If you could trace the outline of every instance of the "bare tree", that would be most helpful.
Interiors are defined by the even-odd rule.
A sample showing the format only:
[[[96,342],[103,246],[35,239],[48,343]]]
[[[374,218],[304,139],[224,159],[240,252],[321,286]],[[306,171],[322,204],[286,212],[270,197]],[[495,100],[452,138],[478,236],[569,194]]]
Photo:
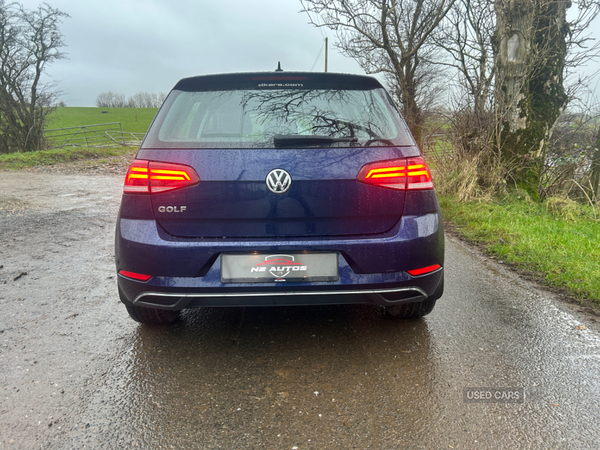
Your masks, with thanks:
[[[572,0],[570,9],[576,9],[573,19],[568,22],[569,28],[569,32],[567,38],[567,51],[565,64],[566,68],[566,73],[565,78],[571,75],[583,66],[591,62],[597,61],[600,51],[600,41],[592,37],[591,30],[591,25],[593,21],[598,15],[600,11],[600,2],[597,0]],[[568,87],[572,90],[572,85],[579,83],[575,82]],[[580,80],[584,83],[590,80]],[[568,93],[573,97],[572,91]]]
[[[402,106],[402,111],[412,132],[420,146],[422,144],[423,110],[419,102],[419,97],[425,94],[436,71],[431,68],[432,56],[435,50],[431,36],[456,0],[301,0],[304,12],[318,14],[324,23],[310,22],[316,26],[326,26],[336,31],[338,40],[337,47],[346,55],[355,59],[368,74],[383,73],[389,81]]]
[[[527,190],[535,198],[544,198],[567,184],[579,160],[572,154],[573,145],[566,145],[565,140],[582,134],[581,130],[571,134],[572,120],[566,118],[561,122],[560,139],[553,139],[555,127],[563,110],[586,86],[585,80],[565,82],[566,77],[598,54],[598,44],[590,46],[589,25],[598,12],[598,2],[580,2],[577,6],[578,15],[570,15],[570,22],[565,15],[571,3],[558,0],[458,0],[440,27],[444,30],[438,37],[438,44],[450,54],[452,60],[448,64],[458,70],[463,92],[452,120],[456,149],[473,156],[481,151],[488,152],[487,163],[493,165],[501,163],[508,178]],[[495,99],[496,117],[490,117],[489,108]],[[495,136],[495,149],[489,146]],[[495,90],[493,78],[497,73]]]
[[[451,61],[446,63],[458,71],[461,88],[466,92],[468,100],[467,104],[475,116],[481,116],[491,109],[493,103],[492,96],[495,68],[492,41],[496,24],[495,19],[494,0],[457,0],[441,25],[441,31],[436,37],[436,43],[450,55]]]
[[[570,23],[567,19],[567,10],[573,3],[569,0],[496,0],[497,31],[495,36],[496,70],[496,102],[500,125],[497,135],[497,146],[505,162],[517,168],[511,175],[516,184],[528,191],[533,198],[539,198],[543,193],[540,184],[550,140],[557,120],[567,104],[569,97],[564,85],[565,72],[569,65],[580,64],[595,56],[594,47],[585,48],[589,38],[584,34],[591,21],[598,13],[598,2],[580,2],[577,9],[587,11]]]
[[[125,96],[122,94],[115,93],[111,91],[99,94],[96,100],[96,106],[106,108],[113,107],[127,107],[127,102]]]
[[[65,45],[59,29],[60,22],[68,15],[46,4],[40,5],[37,9],[30,11],[15,3],[6,4],[4,0],[0,0],[0,136],[0,153],[15,151],[31,151],[43,148],[44,144],[43,131],[46,118],[52,110],[51,105],[57,93],[52,91],[56,84],[50,83],[44,84],[41,80],[47,66],[56,60],[66,56],[59,49]]]
[[[159,108],[162,104],[167,95],[163,93],[140,92],[135,94],[128,99],[127,104],[129,107],[142,108]]]
[[[109,108],[107,107],[121,107],[144,108],[157,108],[161,106],[166,97],[166,93],[156,93],[140,92],[135,94],[127,99],[123,94],[120,94],[110,91],[108,92],[99,94],[96,100],[96,105],[99,107]]]

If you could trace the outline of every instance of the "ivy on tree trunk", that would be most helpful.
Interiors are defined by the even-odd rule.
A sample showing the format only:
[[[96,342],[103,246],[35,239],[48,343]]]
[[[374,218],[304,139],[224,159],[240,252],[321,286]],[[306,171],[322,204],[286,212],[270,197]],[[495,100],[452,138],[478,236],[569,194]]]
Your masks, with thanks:
[[[567,50],[566,41],[569,30],[565,12],[572,3],[564,0],[496,0],[497,27],[494,45],[496,54],[497,80],[496,109],[501,126],[496,137],[497,147],[513,181],[528,192],[534,199],[540,200],[540,178],[553,128],[568,100],[563,84],[563,75]]]

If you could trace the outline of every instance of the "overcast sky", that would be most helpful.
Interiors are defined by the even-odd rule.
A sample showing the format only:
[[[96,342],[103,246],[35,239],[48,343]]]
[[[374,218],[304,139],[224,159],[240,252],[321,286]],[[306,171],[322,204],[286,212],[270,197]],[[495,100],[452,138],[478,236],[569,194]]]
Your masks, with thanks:
[[[68,106],[94,106],[99,93],[112,91],[128,97],[138,92],[168,92],[179,79],[190,76],[214,73],[276,70],[278,60],[284,70],[322,71],[324,67],[324,38],[329,36],[329,53],[328,70],[334,72],[365,73],[354,60],[343,56],[333,47],[336,33],[326,28],[317,28],[310,24],[306,13],[299,13],[301,5],[298,0],[45,0],[52,6],[68,14],[61,27],[65,40],[68,59],[55,62],[46,70],[64,94],[61,98]],[[42,2],[37,0],[19,0],[28,9],[34,9]]]
[[[219,1],[197,0],[45,0],[52,6],[68,14],[61,27],[67,46],[63,50],[68,54],[68,59],[56,61],[46,71],[65,93],[61,98],[68,106],[95,106],[95,100],[100,93],[111,91],[129,96],[139,92],[168,92],[179,79],[190,76],[214,73],[276,70],[279,60],[284,70],[312,71],[324,71],[324,37],[329,36],[329,71],[355,73],[365,73],[355,61],[342,55],[333,48],[334,34],[329,30],[317,28],[309,24],[307,13],[299,13],[301,5],[299,0],[235,0]],[[35,9],[41,2],[34,0],[20,0],[27,9]]]

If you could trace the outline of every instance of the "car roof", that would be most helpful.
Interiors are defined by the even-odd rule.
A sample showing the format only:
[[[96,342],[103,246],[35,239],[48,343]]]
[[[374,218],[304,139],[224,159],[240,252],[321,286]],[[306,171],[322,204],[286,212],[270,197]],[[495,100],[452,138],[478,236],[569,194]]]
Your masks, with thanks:
[[[309,72],[292,72],[278,71],[276,72],[232,73],[196,76],[182,79],[175,86],[173,90],[190,91],[232,90],[245,89],[327,89],[356,90],[373,89],[382,87],[378,80],[370,76],[324,72],[317,73]]]

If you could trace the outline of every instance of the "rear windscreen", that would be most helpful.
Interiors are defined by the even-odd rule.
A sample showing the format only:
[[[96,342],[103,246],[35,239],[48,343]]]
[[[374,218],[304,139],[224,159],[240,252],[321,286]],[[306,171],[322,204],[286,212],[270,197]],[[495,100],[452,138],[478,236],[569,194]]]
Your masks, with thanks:
[[[384,89],[376,88],[364,90],[314,89],[268,89],[185,91],[175,90],[171,92],[149,131],[141,148],[255,148],[384,146],[415,145],[410,132]]]

